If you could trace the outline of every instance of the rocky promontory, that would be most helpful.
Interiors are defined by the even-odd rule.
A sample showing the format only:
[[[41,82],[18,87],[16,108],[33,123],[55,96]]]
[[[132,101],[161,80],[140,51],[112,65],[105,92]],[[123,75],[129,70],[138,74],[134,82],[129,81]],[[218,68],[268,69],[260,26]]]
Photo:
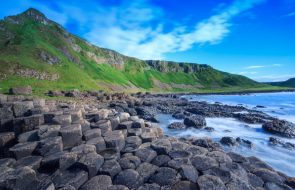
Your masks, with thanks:
[[[206,126],[205,116],[224,116],[233,117],[251,122],[263,121],[267,122],[272,121],[271,117],[255,111],[243,115],[241,111],[248,111],[244,108],[225,106],[216,104],[212,105],[200,102],[191,103],[174,95],[130,94],[109,94],[101,92],[81,92],[77,91],[64,92],[50,91],[49,96],[67,96],[71,98],[65,100],[47,99],[18,95],[0,95],[0,189],[52,190],[56,189],[71,190],[126,190],[130,189],[149,190],[164,190],[169,189],[178,190],[239,189],[243,190],[278,189],[295,189],[295,179],[273,169],[261,160],[255,157],[245,157],[232,152],[225,152],[220,144],[208,138],[177,138],[165,135],[162,130],[157,124],[156,113],[171,113],[175,117],[184,119],[184,123],[175,124],[174,128],[183,128],[190,127],[201,128]]]

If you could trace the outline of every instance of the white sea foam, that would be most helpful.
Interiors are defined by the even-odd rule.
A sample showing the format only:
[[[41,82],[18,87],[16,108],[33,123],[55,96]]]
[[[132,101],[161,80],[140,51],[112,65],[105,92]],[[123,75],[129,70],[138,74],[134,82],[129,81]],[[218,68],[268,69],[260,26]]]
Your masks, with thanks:
[[[272,166],[272,167],[289,175],[295,177],[295,164],[294,166],[295,151],[293,151],[279,147],[270,146],[268,143],[269,137],[274,135],[264,132],[260,124],[247,124],[239,121],[233,118],[206,118],[207,126],[216,129],[212,132],[209,132],[203,129],[201,130],[192,128],[183,130],[172,130],[167,128],[168,124],[177,121],[183,121],[179,120],[173,119],[171,115],[165,115],[161,114],[157,116],[160,122],[160,126],[164,129],[165,134],[180,137],[188,137],[192,136],[197,137],[209,137],[215,140],[215,141],[219,141],[222,137],[226,136],[235,137],[235,138],[240,137],[244,139],[249,140],[254,144],[254,148],[252,149],[242,146],[235,147],[230,150],[241,154],[247,156],[254,156],[258,157]],[[285,141],[295,143],[295,139],[290,139],[279,137]],[[228,147],[224,147],[228,149],[229,151]]]

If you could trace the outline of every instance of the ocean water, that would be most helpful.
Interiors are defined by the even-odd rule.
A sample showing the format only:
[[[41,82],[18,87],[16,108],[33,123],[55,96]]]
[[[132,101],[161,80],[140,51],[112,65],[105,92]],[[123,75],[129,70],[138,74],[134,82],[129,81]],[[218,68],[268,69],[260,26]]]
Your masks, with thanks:
[[[157,117],[160,122],[160,125],[163,129],[165,134],[180,137],[209,137],[218,142],[223,137],[228,136],[236,138],[239,137],[251,141],[254,145],[253,149],[245,146],[237,146],[232,148],[225,146],[223,147],[228,151],[236,152],[245,156],[255,156],[261,159],[277,170],[282,172],[290,176],[295,177],[295,150],[291,150],[276,146],[269,145],[268,141],[270,137],[277,137],[287,142],[295,143],[295,139],[284,138],[262,131],[262,124],[247,124],[239,121],[233,118],[206,118],[207,126],[216,129],[212,132],[209,132],[203,129],[192,129],[176,130],[168,129],[167,127],[170,123],[183,120],[174,119],[171,115],[159,114]],[[295,93],[264,93],[262,94],[236,95],[205,95],[197,96],[193,95],[184,97],[191,101],[206,101],[210,103],[219,102],[223,104],[237,105],[241,104],[246,107],[259,110],[281,119],[285,119],[295,123]],[[264,108],[256,108],[257,105],[264,106]]]

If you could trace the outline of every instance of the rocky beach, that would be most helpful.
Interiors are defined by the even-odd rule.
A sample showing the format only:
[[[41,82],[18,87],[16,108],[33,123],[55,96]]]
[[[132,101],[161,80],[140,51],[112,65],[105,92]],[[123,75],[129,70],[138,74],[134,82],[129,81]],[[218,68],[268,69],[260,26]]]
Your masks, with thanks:
[[[275,118],[260,111],[248,109],[242,106],[232,106],[195,101],[191,102],[177,94],[158,94],[142,93],[130,94],[118,93],[110,94],[102,92],[81,92],[77,90],[67,91],[49,91],[47,95],[55,98],[46,98],[30,97],[32,89],[28,87],[12,88],[9,95],[0,94],[0,189],[9,189],[52,190],[56,189],[71,190],[121,190],[129,189],[150,190],[170,189],[177,190],[240,189],[261,190],[295,189],[295,179],[274,169],[262,160],[254,156],[246,157],[230,151],[226,151],[223,147],[244,144],[251,146],[251,141],[224,136],[218,143],[209,138],[199,138],[195,137],[179,138],[167,135],[158,124],[157,114],[169,114],[176,118],[184,121],[171,123],[168,127],[172,130],[186,129],[188,128],[214,130],[207,126],[205,117],[230,117],[250,124],[263,123],[262,129],[269,133],[291,138],[295,138],[295,128],[293,123]],[[268,139],[272,144],[289,148],[295,147],[293,143],[286,143],[277,138]]]

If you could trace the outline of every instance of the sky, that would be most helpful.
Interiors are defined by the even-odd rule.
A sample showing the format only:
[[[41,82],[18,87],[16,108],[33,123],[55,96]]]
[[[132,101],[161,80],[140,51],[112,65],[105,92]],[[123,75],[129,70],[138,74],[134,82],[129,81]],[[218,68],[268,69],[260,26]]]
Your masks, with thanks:
[[[244,75],[258,81],[281,81],[295,76],[295,0],[186,0],[63,0],[13,0],[7,1],[1,0],[0,17],[18,14],[31,7],[35,8],[42,12],[50,19],[55,21],[63,26],[72,33],[77,35],[98,46],[112,49],[126,55],[144,59],[155,59],[206,64],[223,71]]]

